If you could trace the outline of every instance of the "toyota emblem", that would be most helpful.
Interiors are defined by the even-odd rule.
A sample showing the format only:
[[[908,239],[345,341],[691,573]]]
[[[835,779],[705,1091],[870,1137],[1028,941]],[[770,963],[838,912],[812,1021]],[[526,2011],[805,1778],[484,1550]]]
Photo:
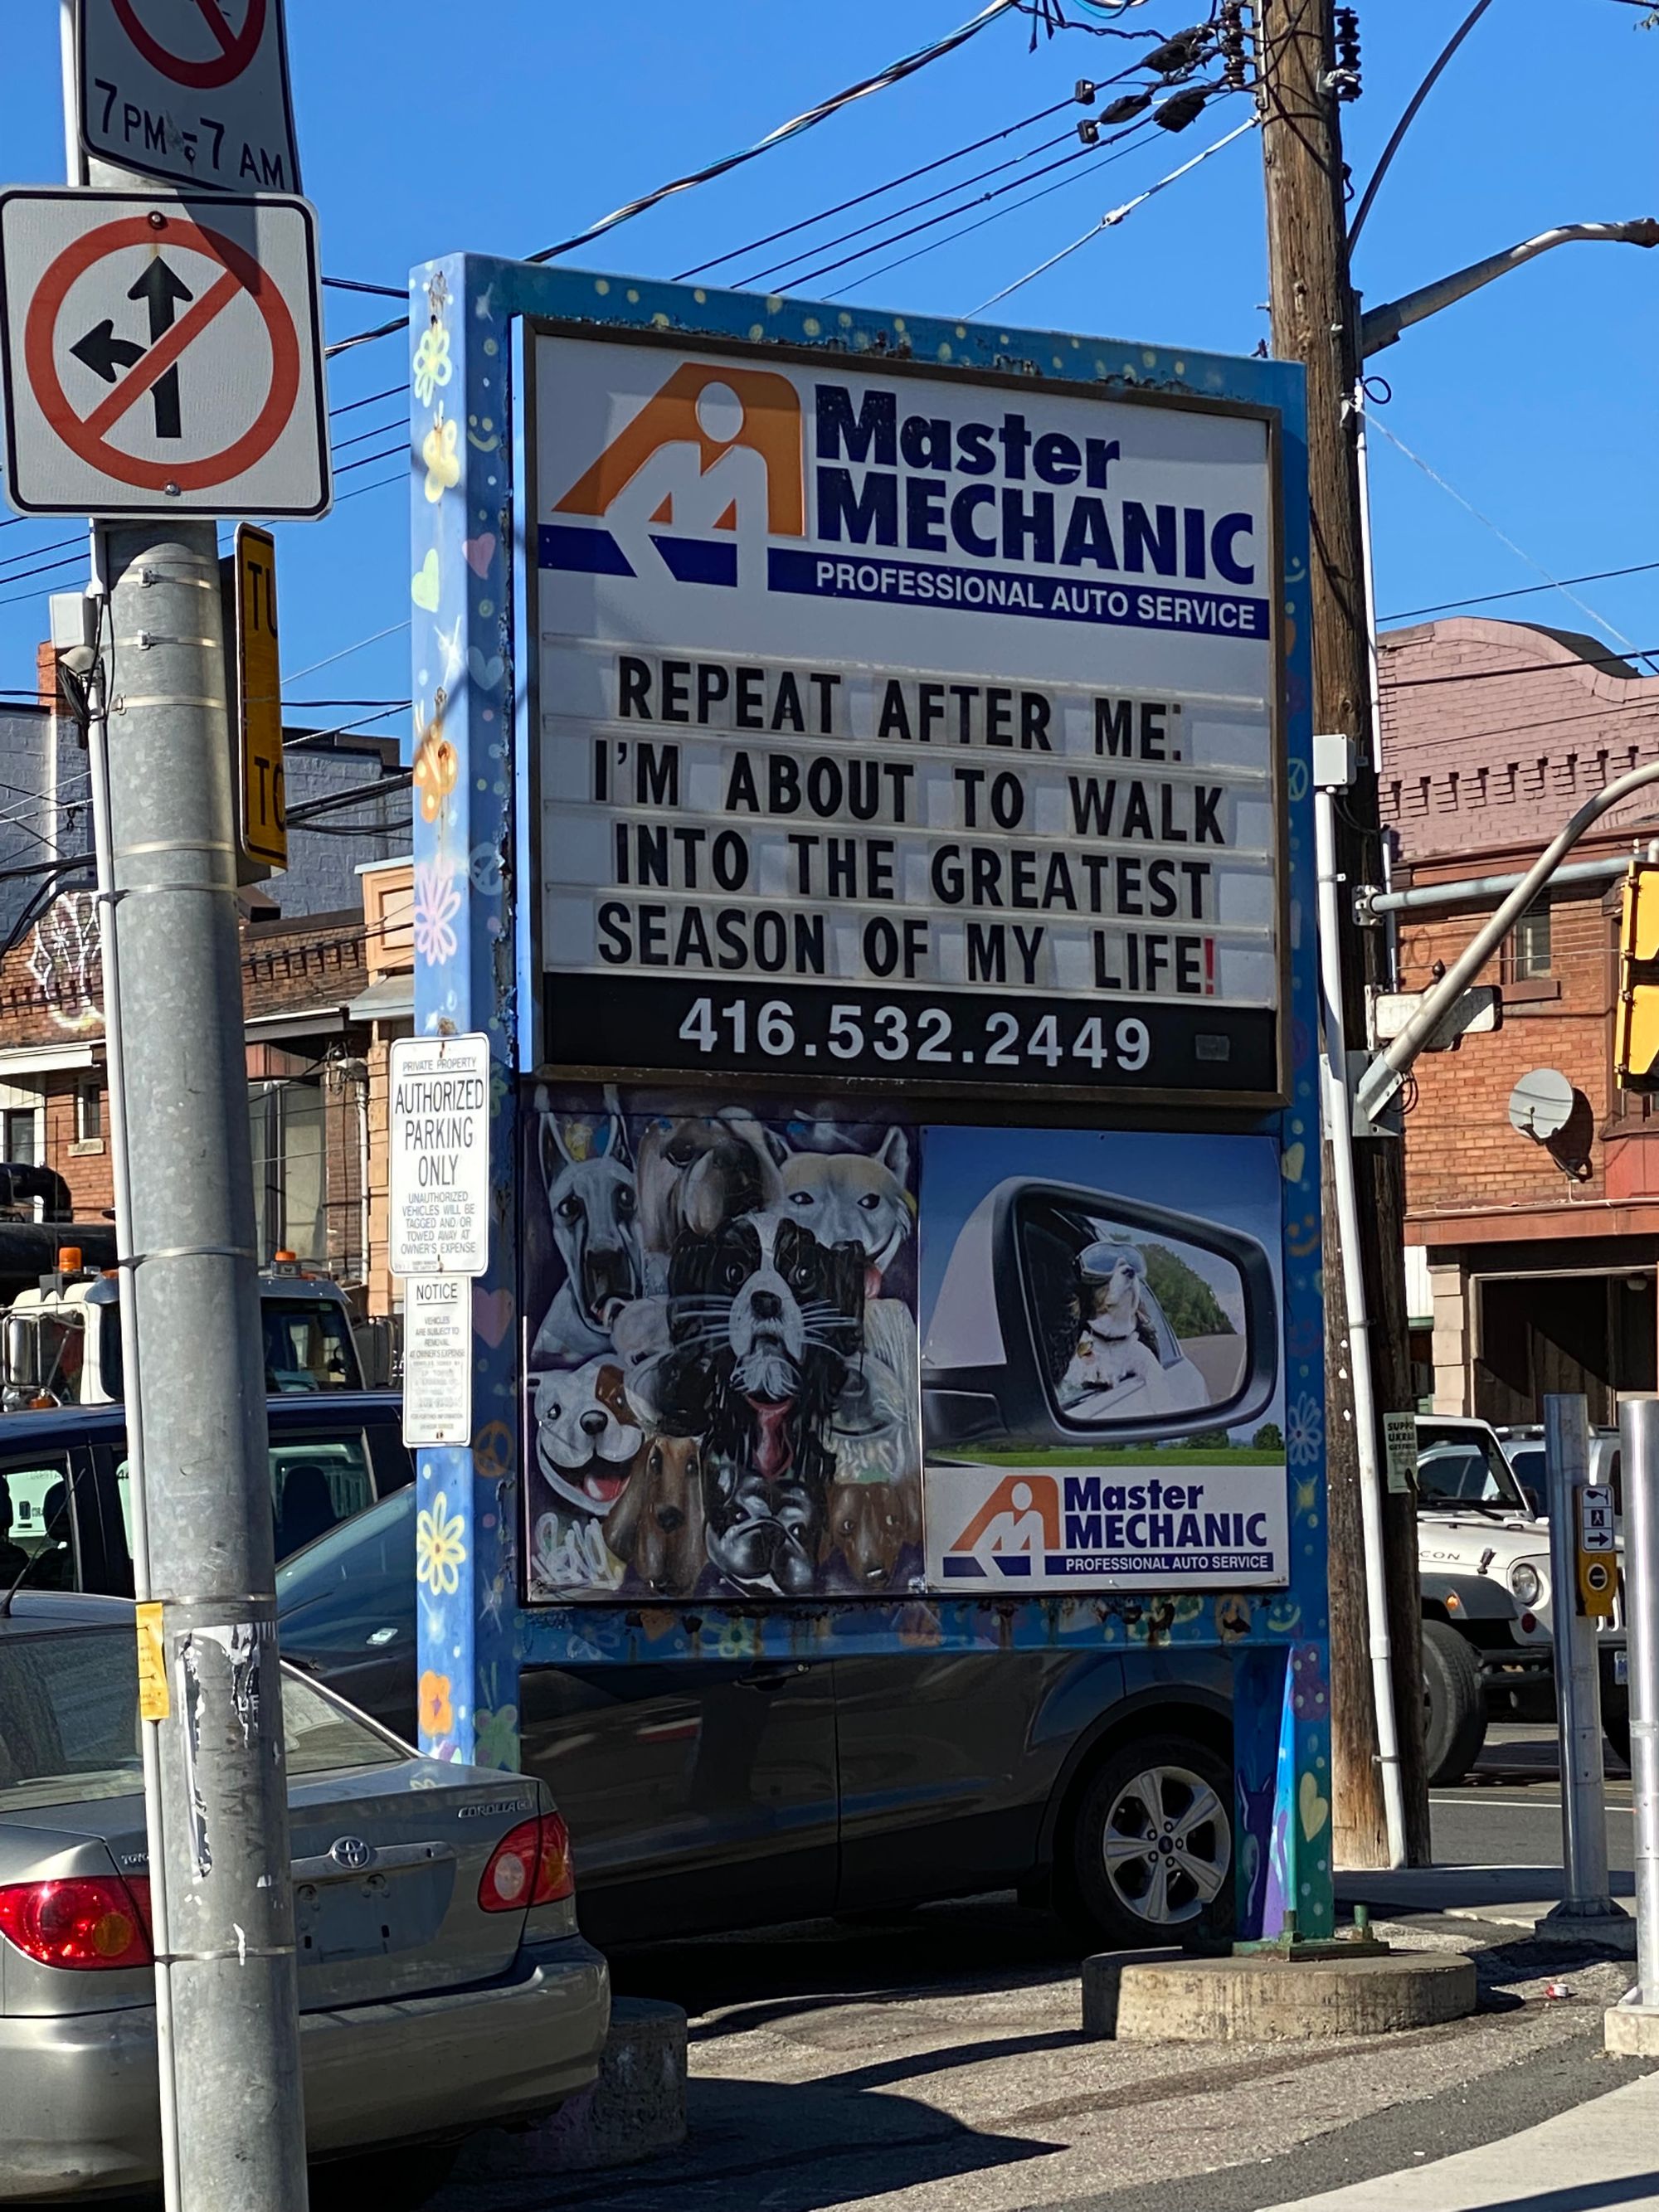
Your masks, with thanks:
[[[376,1856],[374,1849],[365,1839],[354,1836],[344,1836],[336,1840],[331,1847],[330,1856],[343,1868],[354,1870],[362,1869],[371,1865]]]

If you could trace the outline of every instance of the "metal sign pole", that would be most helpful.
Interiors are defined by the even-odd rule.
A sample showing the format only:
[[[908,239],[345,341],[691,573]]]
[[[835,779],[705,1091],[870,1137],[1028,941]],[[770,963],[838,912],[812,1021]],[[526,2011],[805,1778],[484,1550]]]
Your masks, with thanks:
[[[1637,1999],[1643,2008],[1659,2008],[1659,1398],[1650,1397],[1624,1403],[1620,1419],[1624,1497],[1626,1607],[1630,1658],[1631,1759],[1635,1831],[1638,1979]]]
[[[1564,1848],[1563,1901],[1537,1924],[1541,1934],[1585,1935],[1587,1922],[1628,1930],[1628,1917],[1612,1900],[1609,1884],[1595,1624],[1580,1610],[1577,1554],[1577,1495],[1588,1482],[1589,1437],[1587,1404],[1582,1394],[1545,1395],[1546,1453],[1552,1595]]]

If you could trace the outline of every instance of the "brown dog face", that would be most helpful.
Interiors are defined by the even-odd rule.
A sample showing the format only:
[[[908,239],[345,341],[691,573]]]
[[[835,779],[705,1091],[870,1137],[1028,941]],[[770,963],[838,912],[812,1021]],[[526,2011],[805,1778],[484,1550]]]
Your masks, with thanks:
[[[641,1140],[637,1177],[642,1236],[647,1250],[668,1255],[682,1235],[713,1237],[729,1221],[748,1213],[769,1210],[781,1202],[783,1190],[775,1141],[750,1112],[732,1107],[711,1116],[690,1116],[650,1127]]]
[[[696,1438],[653,1437],[644,1448],[627,1488],[604,1522],[605,1543],[655,1596],[679,1598],[693,1595],[708,1559],[701,1447]]]
[[[825,1537],[825,1554],[839,1553],[855,1582],[873,1589],[884,1589],[891,1584],[903,1550],[921,1542],[920,1499],[915,1483],[841,1481],[830,1488]]]

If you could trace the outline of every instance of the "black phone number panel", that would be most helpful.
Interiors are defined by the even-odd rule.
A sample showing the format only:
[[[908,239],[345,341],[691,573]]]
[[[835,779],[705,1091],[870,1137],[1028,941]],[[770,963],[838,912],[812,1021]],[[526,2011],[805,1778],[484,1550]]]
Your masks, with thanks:
[[[836,985],[621,977],[565,974],[546,979],[544,1061],[552,1066],[860,1079],[979,1088],[1045,1086],[1065,1091],[1118,1089],[1268,1096],[1279,1091],[1275,1015],[1270,1010],[1173,1004]]]

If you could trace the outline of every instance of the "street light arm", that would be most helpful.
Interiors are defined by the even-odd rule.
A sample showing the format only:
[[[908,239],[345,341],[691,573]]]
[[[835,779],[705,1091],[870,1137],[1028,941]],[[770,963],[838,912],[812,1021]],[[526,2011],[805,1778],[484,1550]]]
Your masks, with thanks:
[[[1402,297],[1363,313],[1360,326],[1361,356],[1368,357],[1395,342],[1405,328],[1421,321],[1552,248],[1571,242],[1613,242],[1650,247],[1659,244],[1659,221],[1650,217],[1612,223],[1588,222],[1565,225],[1539,234]]]
[[[1357,1103],[1363,1115],[1372,1120],[1401,1088],[1405,1076],[1449,1011],[1551,878],[1562,859],[1601,817],[1636,792],[1659,781],[1659,761],[1654,761],[1612,781],[1580,807],[1425,998],[1403,1029],[1367,1071],[1358,1087]]]

